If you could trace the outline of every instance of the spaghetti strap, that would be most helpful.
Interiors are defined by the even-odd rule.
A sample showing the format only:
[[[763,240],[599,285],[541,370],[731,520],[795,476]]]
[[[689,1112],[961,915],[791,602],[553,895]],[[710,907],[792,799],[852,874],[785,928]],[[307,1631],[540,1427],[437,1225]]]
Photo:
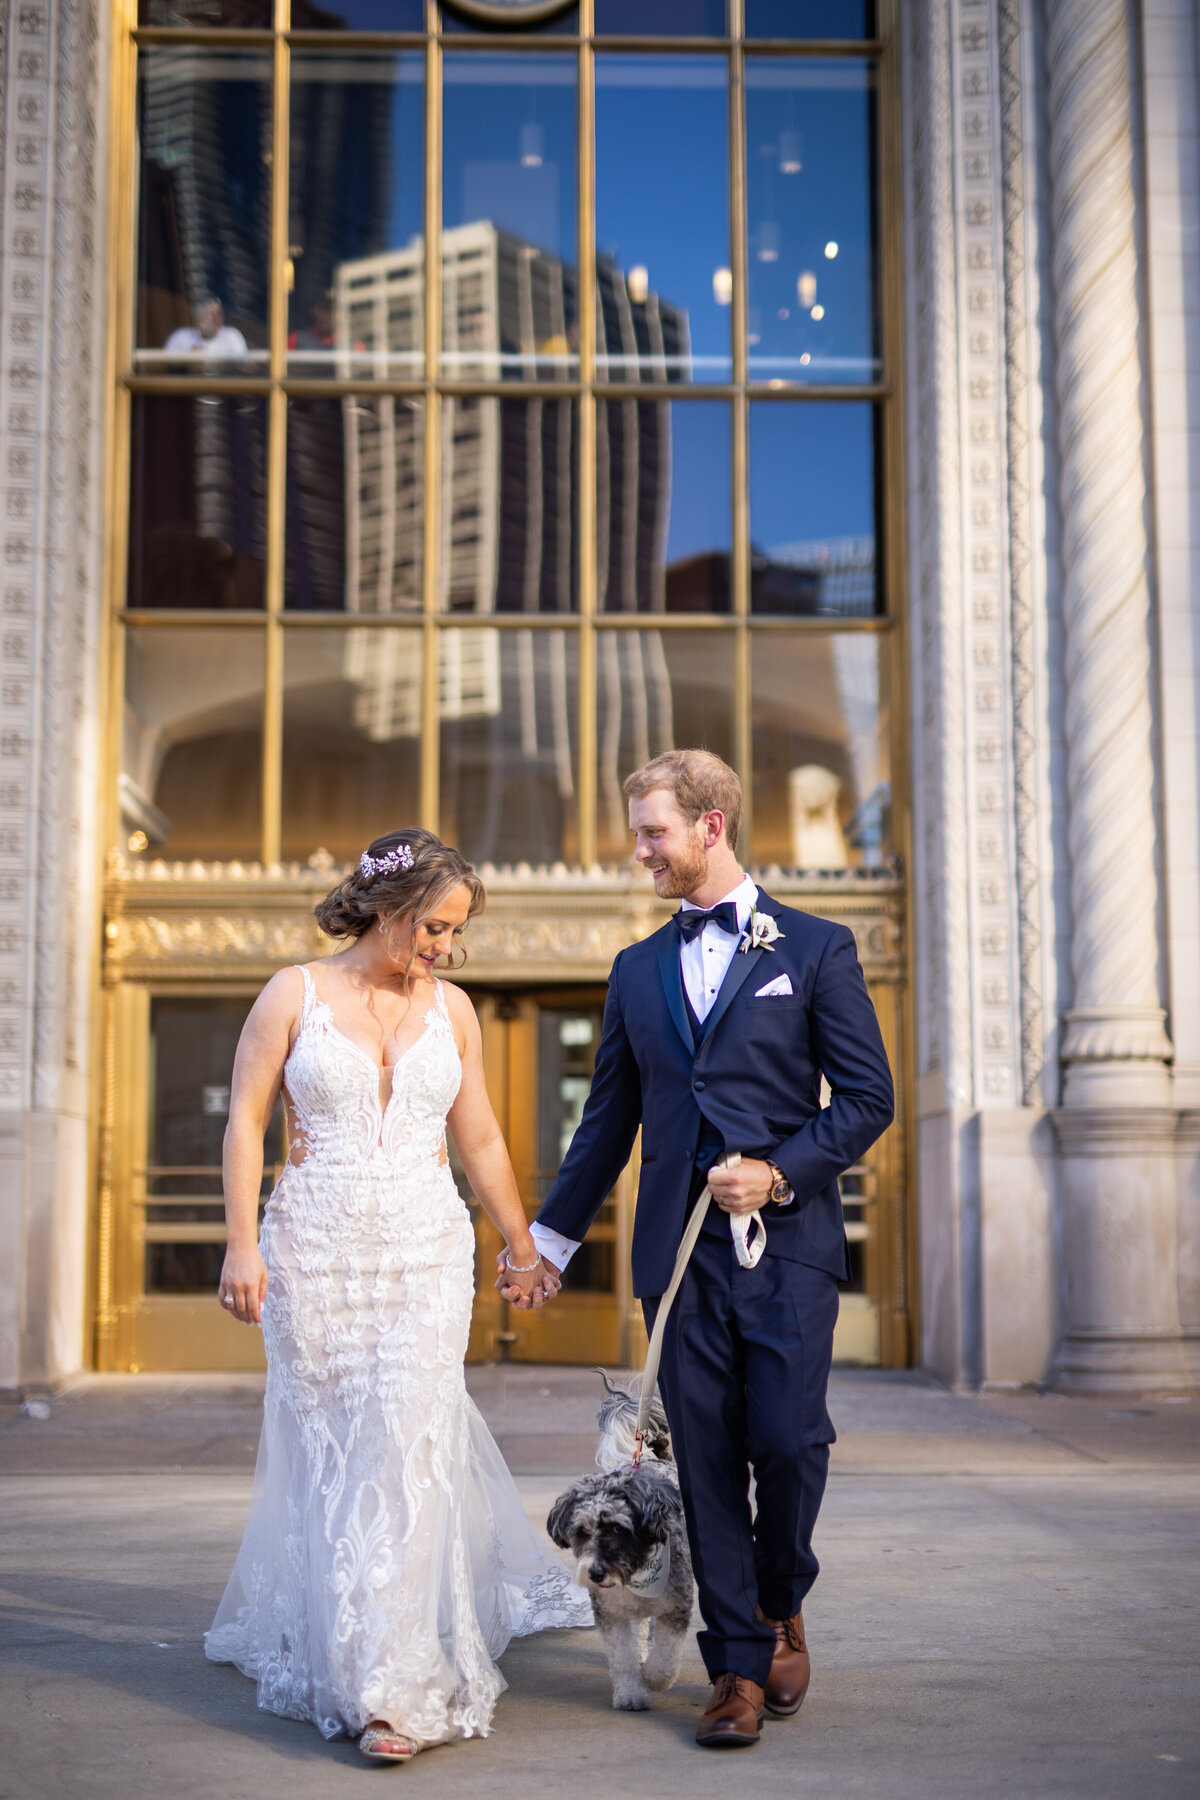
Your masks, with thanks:
[[[304,1003],[305,1009],[311,1001],[315,1001],[317,997],[314,981],[308,968],[304,965],[291,965],[302,974],[304,985]]]

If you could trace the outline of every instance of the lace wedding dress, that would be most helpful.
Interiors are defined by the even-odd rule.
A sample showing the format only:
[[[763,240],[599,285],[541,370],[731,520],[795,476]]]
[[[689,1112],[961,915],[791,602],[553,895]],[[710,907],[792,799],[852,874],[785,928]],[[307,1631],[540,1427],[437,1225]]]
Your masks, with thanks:
[[[494,1661],[511,1638],[552,1626],[591,1625],[591,1603],[534,1535],[507,1467],[466,1390],[463,1367],[473,1296],[473,1231],[444,1155],[444,1121],[460,1086],[461,1066],[440,982],[420,1035],[395,1066],[385,1107],[376,1062],[338,1029],[306,968],[304,1009],[283,1076],[293,1129],[293,1153],[266,1207],[260,1246],[270,1275],[262,1326],[269,1367],[252,1510],[236,1565],[205,1646],[210,1660],[233,1663],[256,1681],[261,1708],[316,1724],[325,1737],[358,1733],[376,1717],[427,1745],[486,1733],[504,1683]]]

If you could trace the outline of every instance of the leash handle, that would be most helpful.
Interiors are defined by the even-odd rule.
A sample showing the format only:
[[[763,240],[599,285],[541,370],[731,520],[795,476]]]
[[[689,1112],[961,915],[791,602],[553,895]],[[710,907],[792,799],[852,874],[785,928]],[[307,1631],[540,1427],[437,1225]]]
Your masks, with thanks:
[[[667,1319],[713,1197],[710,1187],[706,1184],[689,1217],[678,1250],[669,1284],[662,1297],[651,1336],[643,1373],[641,1393],[635,1430],[634,1467],[640,1464],[656,1386]],[[741,1152],[732,1152],[719,1159],[721,1166],[734,1168],[741,1160]]]

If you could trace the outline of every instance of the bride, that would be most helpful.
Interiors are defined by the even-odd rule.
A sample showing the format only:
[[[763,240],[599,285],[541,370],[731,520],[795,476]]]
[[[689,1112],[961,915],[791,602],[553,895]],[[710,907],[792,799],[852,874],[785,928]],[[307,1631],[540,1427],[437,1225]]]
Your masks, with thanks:
[[[401,1761],[446,1740],[487,1734],[503,1680],[494,1662],[512,1637],[555,1625],[591,1624],[590,1602],[534,1537],[508,1469],[466,1391],[463,1368],[473,1298],[473,1229],[448,1165],[444,1128],[449,1124],[470,1184],[508,1243],[506,1287],[521,1308],[539,1307],[558,1285],[539,1261],[484,1081],[480,1031],[470,1000],[434,974],[483,900],[482,883],[461,856],[426,830],[408,829],[377,838],[352,874],[315,908],[322,931],[349,944],[327,960],[277,972],[251,1009],[236,1054],[224,1163],[228,1243],[218,1294],[240,1322],[262,1325],[269,1374],[253,1504],[237,1563],[206,1643],[207,1656],[256,1678],[261,1708],[314,1723],[326,1738],[349,1732],[371,1760]],[[290,1150],[255,1243],[265,1132],[282,1086]]]

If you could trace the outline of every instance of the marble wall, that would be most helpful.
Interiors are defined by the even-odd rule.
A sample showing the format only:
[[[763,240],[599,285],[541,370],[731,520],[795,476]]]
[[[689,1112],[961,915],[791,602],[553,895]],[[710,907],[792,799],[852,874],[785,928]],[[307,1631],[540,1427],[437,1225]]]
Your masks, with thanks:
[[[84,1364],[90,1175],[89,1091],[92,994],[99,945],[97,812],[104,465],[103,407],[107,283],[104,250],[107,7],[94,0],[12,0],[1,15],[3,224],[0,230],[0,710],[0,1388],[53,1382]]]

